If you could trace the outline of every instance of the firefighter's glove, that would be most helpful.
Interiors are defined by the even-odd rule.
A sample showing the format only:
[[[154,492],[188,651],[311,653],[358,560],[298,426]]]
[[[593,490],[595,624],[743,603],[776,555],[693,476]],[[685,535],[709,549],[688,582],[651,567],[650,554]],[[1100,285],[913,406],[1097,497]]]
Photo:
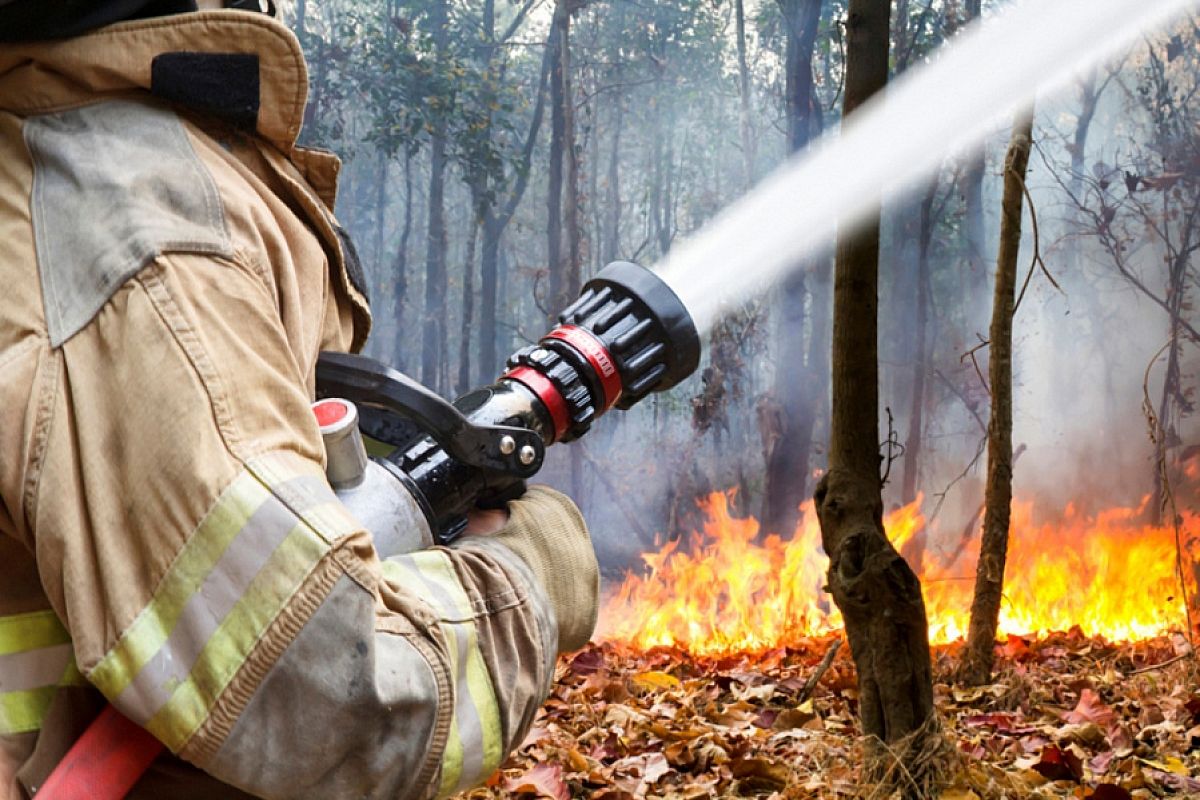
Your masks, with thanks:
[[[503,529],[491,537],[517,554],[530,568],[541,582],[556,613],[559,631],[558,651],[566,652],[580,648],[587,642],[596,625],[599,596],[599,570],[586,525],[576,505],[566,496],[545,486],[532,486],[523,497],[509,503],[510,519]]]

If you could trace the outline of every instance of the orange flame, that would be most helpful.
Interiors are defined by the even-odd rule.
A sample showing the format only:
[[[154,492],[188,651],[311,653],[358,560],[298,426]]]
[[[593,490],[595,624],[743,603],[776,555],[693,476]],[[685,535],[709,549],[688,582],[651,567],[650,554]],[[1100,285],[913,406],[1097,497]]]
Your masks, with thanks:
[[[683,546],[676,540],[643,557],[649,572],[643,576],[630,574],[607,601],[601,621],[601,636],[641,647],[678,646],[700,656],[800,645],[804,639],[841,628],[841,616],[823,588],[828,560],[821,548],[820,531],[810,502],[801,507],[801,521],[790,540],[771,535],[757,542],[758,522],[732,516],[725,494],[713,493],[701,505],[708,523]],[[1037,635],[1078,626],[1084,633],[1119,642],[1157,636],[1185,625],[1185,608],[1177,576],[1174,530],[1140,524],[1141,508],[1114,508],[1089,517],[1069,505],[1056,520],[1036,520],[1032,502],[1013,502],[1008,562],[998,635]],[[927,548],[921,567],[931,642],[944,643],[963,638],[967,631],[979,542],[977,535],[952,563],[942,563],[938,553]],[[897,550],[926,527],[918,500],[887,515],[884,524]],[[1186,513],[1182,521],[1185,530],[1200,530],[1200,514]]]

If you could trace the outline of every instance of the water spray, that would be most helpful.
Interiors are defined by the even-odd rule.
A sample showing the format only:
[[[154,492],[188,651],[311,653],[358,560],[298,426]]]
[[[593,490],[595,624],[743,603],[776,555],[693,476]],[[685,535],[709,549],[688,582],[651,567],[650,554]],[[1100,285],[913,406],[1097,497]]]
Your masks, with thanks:
[[[1037,94],[1061,89],[1080,73],[1119,53],[1145,32],[1159,28],[1198,4],[1196,0],[1021,0],[983,23],[971,26],[933,54],[931,63],[910,69],[842,122],[841,131],[828,134],[806,151],[792,158],[693,236],[675,245],[659,266],[659,275],[676,290],[703,335],[723,310],[764,291],[812,255],[819,254],[832,242],[837,227],[854,228],[875,211],[881,201],[916,189],[939,169],[947,155],[975,150],[997,126]]]

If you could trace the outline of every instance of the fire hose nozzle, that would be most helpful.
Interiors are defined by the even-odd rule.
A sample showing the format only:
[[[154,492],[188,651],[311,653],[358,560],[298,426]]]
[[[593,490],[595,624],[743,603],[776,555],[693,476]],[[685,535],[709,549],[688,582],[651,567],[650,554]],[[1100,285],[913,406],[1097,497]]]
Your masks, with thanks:
[[[553,441],[571,441],[586,432],[594,420],[613,407],[627,410],[650,393],[669,389],[694,372],[700,357],[700,338],[690,315],[674,291],[653,272],[632,262],[612,262],[585,284],[579,298],[558,315],[559,324],[536,344],[513,353],[505,377],[523,383],[541,398],[555,420]]]
[[[631,262],[612,262],[585,284],[579,298],[558,316],[559,324],[533,345],[520,349],[509,358],[507,372],[494,384],[471,391],[450,404],[406,376],[364,357],[341,354],[322,354],[317,367],[318,395],[343,397],[357,404],[364,433],[395,448],[385,459],[423,509],[433,533],[442,541],[451,540],[463,524],[466,511],[480,503],[496,505],[521,493],[524,481],[540,468],[545,445],[580,438],[597,418],[613,408],[628,409],[649,394],[671,388],[695,371],[700,357],[700,338],[690,314],[673,290],[655,273]]]

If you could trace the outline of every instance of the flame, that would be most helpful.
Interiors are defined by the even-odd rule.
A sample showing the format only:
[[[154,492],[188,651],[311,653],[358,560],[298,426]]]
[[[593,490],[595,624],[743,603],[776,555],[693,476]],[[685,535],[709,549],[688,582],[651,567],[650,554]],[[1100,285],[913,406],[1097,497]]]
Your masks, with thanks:
[[[718,655],[802,644],[803,640],[841,628],[841,616],[823,588],[828,561],[821,547],[820,530],[810,502],[801,507],[801,521],[790,539],[769,535],[758,541],[758,522],[733,516],[727,495],[715,492],[700,503],[707,520],[703,530],[644,555],[646,574],[629,574],[607,600],[601,622],[601,636],[638,647],[676,646],[698,655]],[[1118,642],[1154,637],[1185,626],[1186,613],[1176,569],[1175,530],[1142,524],[1145,501],[1141,508],[1112,508],[1090,516],[1069,505],[1052,519],[1037,519],[1032,501],[1013,502],[1008,561],[998,635],[1036,636],[1077,626],[1086,634]],[[948,555],[926,547],[921,568],[931,643],[946,643],[966,637],[980,540],[977,534],[959,553]],[[898,550],[919,534],[928,533],[930,541],[939,541],[936,530],[927,532],[920,498],[885,517],[887,534]],[[1200,531],[1200,515],[1188,512],[1182,518],[1183,530]]]

